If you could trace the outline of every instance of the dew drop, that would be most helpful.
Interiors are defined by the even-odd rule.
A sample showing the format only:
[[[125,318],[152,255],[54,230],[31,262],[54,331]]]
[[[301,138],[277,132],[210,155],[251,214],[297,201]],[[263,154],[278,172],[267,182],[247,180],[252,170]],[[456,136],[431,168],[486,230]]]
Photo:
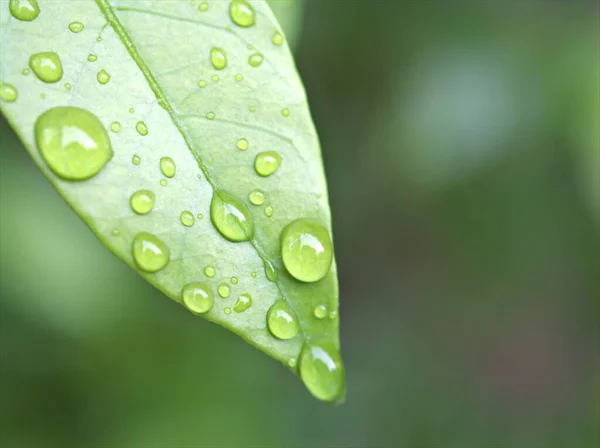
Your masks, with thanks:
[[[317,222],[307,219],[297,219],[286,226],[281,235],[281,252],[284,265],[290,274],[297,279],[304,282],[315,282],[323,278],[329,271],[333,258],[333,249],[328,230]]]
[[[278,280],[278,272],[277,270],[271,261],[267,260],[265,260],[264,265],[265,274],[268,280],[275,282]]]
[[[155,203],[155,195],[152,191],[148,190],[139,190],[132,194],[130,198],[130,205],[132,209],[135,213],[139,215],[143,215],[147,214],[152,211]]]
[[[97,42],[101,42],[102,41],[102,37],[100,36],[99,35],[96,39]]]
[[[231,277],[231,283],[235,285],[239,284],[238,283],[238,278],[236,277]]]
[[[279,31],[275,31],[275,32],[272,38],[272,43],[277,46],[278,46],[282,45],[284,41],[284,37],[283,36]]]
[[[132,114],[135,112],[134,108],[130,108],[128,109],[129,113],[133,113]]]
[[[40,12],[40,9],[36,0],[10,0],[9,5],[9,10],[13,17],[19,20],[24,21],[32,21],[37,18]]]
[[[22,71],[22,75],[26,76],[29,75],[30,71],[30,69],[28,68],[24,68]]]
[[[148,135],[148,128],[145,122],[143,121],[138,121],[136,124],[136,129],[138,133],[142,136],[144,136]]]
[[[209,120],[214,120],[215,118],[215,114],[213,112],[209,112],[206,114],[206,118]]]
[[[132,246],[132,251],[133,257],[138,267],[142,270],[151,273],[157,272],[167,266],[170,258],[169,250],[166,244],[156,236],[146,232],[140,232],[135,236]]]
[[[344,386],[344,372],[338,351],[331,346],[324,344],[305,344],[302,351],[300,362],[300,374],[302,379],[306,386],[313,395],[318,398],[325,401],[332,401],[338,399],[343,392]]]
[[[72,87],[70,83],[65,83],[64,87],[65,87],[66,90],[71,90]]]
[[[200,80],[198,83],[199,87],[204,88],[206,87],[207,83],[205,80]]]
[[[1,99],[6,102],[13,102],[17,100],[18,94],[16,87],[11,84],[7,83],[0,83],[0,99]]]
[[[233,310],[237,313],[241,313],[245,311],[252,306],[252,299],[250,295],[246,293],[239,296],[237,301],[233,308]]]
[[[138,155],[134,155],[132,158],[132,164],[137,166],[141,163],[141,159]]]
[[[227,307],[225,308],[224,309],[224,314],[229,315],[231,314],[231,308]]]
[[[207,2],[203,2],[199,4],[198,9],[198,10],[202,12],[206,12],[209,8],[209,4]]]
[[[297,359],[295,358],[290,358],[287,363],[289,367],[293,368],[296,367],[297,363]]]
[[[120,123],[115,121],[116,122],[112,122],[110,127],[111,129],[114,133],[119,133],[121,130],[121,125]]]
[[[211,49],[210,56],[211,62],[213,66],[216,70],[223,70],[227,65],[227,57],[225,52],[222,48],[214,47]]]
[[[62,79],[63,74],[63,70],[60,58],[58,54],[54,52],[41,52],[31,55],[29,62],[29,66],[38,78],[42,81],[48,83],[54,83]]]
[[[254,53],[249,56],[248,61],[249,65],[253,67],[259,67],[262,63],[264,59],[263,55],[259,53]]]
[[[256,189],[249,193],[249,199],[251,203],[258,206],[263,204],[265,200],[265,195],[263,191],[258,189]]]
[[[210,278],[214,277],[216,273],[216,271],[214,267],[212,266],[206,266],[204,270],[205,275]]]
[[[82,31],[84,28],[83,22],[75,21],[69,24],[69,30],[74,33],[78,33]]]
[[[115,236],[119,236],[121,233],[120,229],[116,228],[114,228],[111,232],[112,235]]]
[[[202,220],[204,217],[204,215],[202,214],[197,214],[196,217],[198,220]]]
[[[160,185],[164,187],[167,186],[168,183],[166,179],[161,179],[159,183],[160,183]]]
[[[254,223],[248,209],[245,204],[230,194],[220,191],[214,191],[210,210],[211,220],[216,229],[228,240],[234,242],[248,241],[254,236]]]
[[[257,274],[256,272],[252,272],[251,275],[252,278],[256,278]]]
[[[281,156],[277,152],[273,151],[268,151],[266,152],[262,152],[256,155],[254,166],[257,174],[263,177],[271,176],[279,167],[282,161]]]
[[[105,69],[101,69],[97,74],[97,80],[100,84],[104,85],[106,84],[110,81],[111,77],[110,75]]]
[[[212,75],[211,78],[214,82],[218,82],[220,78],[219,77],[218,75]]]
[[[183,288],[182,297],[184,305],[194,314],[202,314],[208,312],[212,307],[214,302],[212,293],[209,287],[202,283],[193,282],[188,284]]]
[[[171,157],[162,157],[160,160],[160,168],[163,175],[169,178],[173,178],[175,176],[176,170],[176,165],[174,161]]]
[[[97,56],[94,54],[89,54],[87,60],[90,62],[95,62],[97,60]]]
[[[313,311],[314,316],[319,319],[324,319],[327,315],[327,310],[326,306],[321,304],[321,305],[316,306]]]
[[[229,13],[232,20],[235,24],[241,27],[249,27],[254,25],[256,20],[255,15],[255,11],[253,7],[245,0],[231,0],[229,8]]]
[[[332,310],[329,314],[329,319],[332,320],[336,319],[338,314],[336,310]]]
[[[279,300],[270,307],[267,313],[267,326],[272,335],[279,339],[285,340],[293,338],[298,334],[299,328],[298,320],[295,314],[284,300]]]
[[[229,285],[225,283],[223,283],[218,286],[218,294],[223,298],[225,298],[229,297],[231,291]]]
[[[194,215],[189,211],[183,211],[180,216],[181,223],[185,226],[188,227],[194,226],[193,225],[195,221]]]
[[[289,109],[285,108],[283,109],[282,109],[281,113],[283,117],[289,117],[290,113]]]
[[[243,138],[242,138],[238,140],[237,145],[237,146],[239,150],[244,151],[248,149],[249,147],[249,143],[247,139]]]
[[[249,106],[249,110],[251,113],[255,113],[257,109],[256,110],[256,106],[252,105]]]
[[[241,82],[243,79],[243,75],[241,74],[236,74],[235,77],[235,81],[237,82]]]
[[[273,214],[273,209],[272,205],[267,205],[264,211],[266,216],[270,218]]]
[[[74,107],[56,107],[45,112],[39,116],[34,125],[36,144],[43,158],[53,172],[61,178],[71,180],[84,180],[97,175],[113,156],[113,152],[108,134],[105,128],[97,117],[88,111]]]

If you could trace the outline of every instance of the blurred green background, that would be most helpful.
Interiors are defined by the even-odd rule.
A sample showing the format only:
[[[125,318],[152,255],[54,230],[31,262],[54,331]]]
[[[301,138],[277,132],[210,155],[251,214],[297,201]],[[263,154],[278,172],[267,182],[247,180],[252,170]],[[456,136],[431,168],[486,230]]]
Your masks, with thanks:
[[[289,0],[272,2],[295,52],[321,139],[330,192],[341,290],[341,337],[349,391],[345,405],[332,406],[316,401],[286,369],[226,330],[196,317],[164,297],[103,248],[37,170],[5,122],[1,119],[0,226],[0,446],[5,447],[416,447],[596,447],[600,439],[600,87],[600,13],[596,1],[414,1]]]

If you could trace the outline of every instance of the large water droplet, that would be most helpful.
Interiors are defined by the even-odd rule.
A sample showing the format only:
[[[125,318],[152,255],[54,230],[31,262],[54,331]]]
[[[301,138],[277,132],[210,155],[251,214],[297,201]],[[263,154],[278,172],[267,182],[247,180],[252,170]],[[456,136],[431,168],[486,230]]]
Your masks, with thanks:
[[[333,258],[333,249],[328,230],[317,222],[307,219],[297,219],[285,227],[281,235],[281,252],[284,265],[290,274],[297,279],[304,282],[315,282],[323,278],[329,271]]]
[[[73,21],[75,22],[71,22],[68,27],[69,27],[70,31],[74,33],[78,33],[81,32],[84,28],[84,27],[83,23],[78,21]]]
[[[153,273],[161,270],[168,264],[170,257],[169,249],[165,243],[156,236],[146,232],[141,232],[136,235],[132,245],[132,252],[134,260],[139,268],[147,272]]]
[[[324,319],[327,315],[327,309],[325,305],[321,304],[321,305],[316,306],[313,311],[314,316],[319,319]]]
[[[13,102],[17,100],[18,94],[16,87],[11,84],[7,83],[0,83],[0,99],[1,99],[6,102]]]
[[[183,290],[182,296],[184,305],[192,312],[196,314],[202,314],[208,312],[212,307],[214,302],[212,293],[209,287],[202,283],[195,282],[186,285]]]
[[[230,3],[229,10],[230,16],[234,23],[242,27],[249,27],[255,25],[255,11],[253,7],[245,0],[232,0]]]
[[[333,401],[339,398],[343,392],[344,388],[344,372],[339,354],[337,350],[331,346],[324,344],[305,344],[302,351],[300,362],[300,374],[303,381],[311,393],[316,397],[322,400],[329,401]]]
[[[141,121],[138,121],[136,124],[136,129],[139,134],[143,136],[149,135],[148,134],[148,128],[145,122]]]
[[[273,281],[271,282],[276,282],[278,278],[278,272],[277,270],[271,261],[265,259],[264,264],[265,274],[268,280]]]
[[[132,194],[130,200],[130,204],[132,209],[136,214],[143,215],[149,213],[153,209],[155,202],[155,195],[152,191],[148,190],[140,190]]]
[[[189,211],[183,211],[180,216],[181,223],[185,226],[188,227],[194,226],[193,225],[195,221],[194,215]]]
[[[248,61],[249,65],[253,67],[259,67],[262,63],[264,59],[263,55],[259,53],[254,53],[249,56]]]
[[[277,338],[284,340],[290,339],[296,336],[299,330],[299,325],[298,320],[295,314],[284,300],[279,300],[273,304],[268,311],[267,316],[267,324],[270,332]]]
[[[262,190],[258,189],[254,189],[256,190],[251,191],[249,195],[249,199],[251,203],[258,206],[263,204],[265,200],[265,194]]]
[[[40,80],[47,83],[54,83],[59,81],[63,75],[63,70],[60,58],[58,54],[54,52],[41,52],[32,55],[29,60],[29,66]]]
[[[82,180],[91,178],[103,168],[113,156],[113,152],[108,134],[105,128],[96,116],[85,110],[73,107],[56,107],[45,112],[39,116],[34,125],[36,144],[42,156],[52,171],[62,178],[70,180]]]
[[[254,166],[255,166],[256,173],[263,177],[271,176],[279,167],[281,163],[282,159],[278,153],[274,151],[268,151],[266,152],[262,152],[256,155],[255,162]]]
[[[24,21],[33,21],[40,14],[40,9],[36,0],[10,0],[9,5],[9,9],[13,17],[19,20]]]
[[[111,77],[110,75],[105,69],[101,69],[97,74],[97,80],[100,84],[104,85],[106,84],[110,81]]]
[[[215,191],[212,199],[210,211],[211,220],[216,229],[227,239],[234,242],[248,241],[254,236],[254,225],[253,220],[246,205],[233,196],[221,191]]]
[[[165,176],[169,178],[173,178],[176,172],[176,165],[174,161],[171,157],[162,157],[160,160],[160,167],[162,172]]]
[[[216,47],[212,47],[210,54],[211,62],[214,68],[218,70],[223,70],[227,65],[227,58],[225,53],[223,49]]]
[[[218,293],[222,298],[226,298],[229,297],[230,293],[231,290],[229,285],[225,283],[223,283],[219,285],[218,289]]]
[[[245,311],[252,306],[252,299],[250,295],[251,294],[243,294],[239,296],[237,301],[233,308],[233,310],[237,313],[241,313]]]

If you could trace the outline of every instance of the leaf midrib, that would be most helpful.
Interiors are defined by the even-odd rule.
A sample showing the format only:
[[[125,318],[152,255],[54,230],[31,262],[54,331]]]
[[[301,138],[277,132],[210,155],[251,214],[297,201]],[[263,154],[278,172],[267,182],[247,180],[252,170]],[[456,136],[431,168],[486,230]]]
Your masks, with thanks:
[[[132,58],[146,79],[151,89],[154,93],[159,103],[166,111],[169,115],[175,126],[182,136],[191,154],[197,162],[200,169],[214,192],[220,190],[210,175],[208,169],[198,154],[193,150],[193,146],[191,141],[174,110],[150,69],[139,54],[129,34],[114,12],[117,8],[112,6],[108,0],[96,0],[100,10],[105,17],[108,23],[114,30]],[[302,322],[295,308],[281,287],[279,280],[273,282],[281,296],[295,313],[299,322],[299,331],[305,341],[309,340],[302,326]],[[272,263],[256,239],[252,238],[249,242],[263,262],[263,267],[266,262]]]

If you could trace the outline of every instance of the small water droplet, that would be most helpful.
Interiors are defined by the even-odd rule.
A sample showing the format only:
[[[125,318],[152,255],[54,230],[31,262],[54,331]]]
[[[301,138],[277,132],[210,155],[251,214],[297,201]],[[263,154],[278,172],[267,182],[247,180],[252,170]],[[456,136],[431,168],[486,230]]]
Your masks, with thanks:
[[[282,109],[281,113],[283,117],[289,117],[290,113],[289,109],[285,108],[283,109]]]
[[[161,179],[159,183],[160,183],[160,185],[164,187],[167,186],[168,183],[166,179]]]
[[[97,42],[101,42],[102,41],[102,37],[100,36],[99,35],[96,39]]]
[[[332,401],[340,397],[343,392],[344,386],[344,372],[338,351],[331,346],[323,344],[305,344],[302,351],[300,362],[300,374],[303,381],[311,393],[318,398],[325,401]]]
[[[97,60],[97,56],[94,54],[89,54],[87,60],[90,62],[95,62]]]
[[[160,160],[160,168],[164,176],[169,177],[167,178],[172,178],[175,176],[176,170],[176,165],[174,161],[171,157],[162,157]]]
[[[214,277],[216,273],[216,271],[214,267],[212,266],[206,266],[204,270],[205,275],[210,278]]]
[[[225,52],[222,48],[214,47],[211,49],[210,56],[211,62],[213,66],[216,70],[223,70],[227,65],[227,57]]]
[[[118,228],[114,228],[111,233],[114,236],[118,236],[122,233],[121,232]]]
[[[288,361],[288,366],[292,368],[296,367],[297,363],[297,359],[295,358],[290,358]]]
[[[132,161],[133,165],[139,165],[141,163],[141,159],[138,155],[134,155],[132,158]]]
[[[148,135],[148,128],[145,122],[143,121],[138,121],[136,124],[136,129],[138,133],[142,136],[144,136]]]
[[[78,33],[80,32],[84,29],[84,25],[82,22],[76,21],[74,21],[69,24],[69,30],[74,33]]]
[[[230,194],[220,191],[214,191],[210,210],[211,220],[216,229],[228,240],[234,242],[248,241],[254,236],[254,223],[248,209],[245,204]]]
[[[273,214],[273,208],[270,204],[266,206],[264,210],[266,216],[270,218]]]
[[[258,206],[263,204],[265,200],[265,195],[263,191],[258,189],[256,189],[249,193],[249,199],[251,203]]]
[[[60,58],[56,52],[42,52],[31,55],[29,62],[29,66],[37,77],[42,81],[48,83],[54,83],[62,79],[63,74],[63,70]]]
[[[189,211],[183,211],[180,216],[181,221],[184,226],[189,227],[193,226],[193,225],[195,221],[194,215]]]
[[[166,267],[170,259],[170,255],[169,250],[166,244],[156,236],[146,232],[140,232],[135,236],[132,246],[132,251],[133,257],[137,265],[141,270],[152,273],[157,272]]]
[[[64,87],[65,87],[66,90],[71,90],[72,87],[70,83],[65,83]]]
[[[226,315],[230,315],[231,313],[231,308],[227,307],[225,309],[224,307],[224,312]]]
[[[236,74],[235,79],[236,82],[241,82],[243,79],[243,75],[241,74]]]
[[[278,46],[282,45],[284,41],[284,37],[283,36],[279,31],[275,31],[275,32],[272,38],[272,43],[277,46]]]
[[[256,106],[252,105],[249,106],[249,110],[251,113],[255,113],[257,109],[256,110]]]
[[[254,25],[256,20],[256,16],[254,8],[245,0],[232,0],[230,3],[229,10],[230,16],[233,22],[237,25],[241,27],[249,27]]]
[[[134,108],[130,108],[128,109],[129,113],[133,113],[132,114],[135,112]]]
[[[74,107],[56,107],[45,112],[38,117],[34,126],[36,143],[41,155],[52,171],[61,178],[72,180],[84,180],[97,175],[113,156],[113,152],[108,134],[105,128],[97,117],[88,111]]]
[[[239,296],[237,301],[233,308],[233,310],[237,313],[241,313],[245,311],[252,306],[252,299],[250,295],[246,293]]]
[[[299,330],[299,325],[298,320],[295,314],[284,300],[277,300],[270,308],[267,313],[267,326],[272,335],[279,339],[285,340],[290,339],[296,336]]]
[[[266,152],[262,152],[256,155],[254,166],[257,174],[263,177],[271,176],[279,167],[282,161],[281,156],[277,152],[273,151],[268,151]]]
[[[313,311],[314,316],[319,319],[324,319],[327,315],[327,309],[325,305],[321,304],[321,305],[316,306]]]
[[[11,84],[7,83],[0,83],[0,99],[1,99],[6,102],[13,102],[17,100],[18,94],[16,87]]]
[[[132,209],[136,214],[143,215],[149,213],[153,209],[155,202],[155,195],[152,191],[148,190],[139,190],[132,194],[130,198],[130,204]]]
[[[202,12],[206,12],[209,8],[209,4],[207,2],[203,2],[199,4],[198,9],[198,10]]]
[[[254,53],[249,56],[248,61],[249,65],[253,67],[259,67],[262,63],[264,59],[263,55],[259,53]]]
[[[237,145],[238,149],[239,149],[242,151],[244,151],[248,149],[249,147],[249,143],[247,139],[243,138],[242,138],[238,140]]]
[[[120,123],[115,121],[116,122],[112,122],[110,128],[111,126],[111,130],[115,133],[119,133],[121,130],[121,125]]]
[[[202,283],[193,282],[188,284],[183,288],[182,297],[184,305],[194,314],[202,314],[208,312],[212,307],[214,302],[212,293],[209,287]]]
[[[111,77],[110,75],[105,69],[101,69],[97,74],[97,80],[100,84],[104,85],[106,84],[110,81]]]
[[[19,20],[24,21],[32,21],[37,18],[40,12],[40,9],[36,0],[10,0],[9,5],[9,9],[12,16]]]
[[[268,280],[275,282],[278,280],[278,272],[277,270],[271,261],[267,260],[264,261],[264,266],[265,274]]]
[[[24,68],[22,71],[22,75],[26,76],[29,75],[30,71],[30,69],[28,68]]]
[[[198,83],[199,87],[204,88],[206,87],[207,83],[205,80],[200,80]]]
[[[315,282],[323,278],[329,271],[333,258],[333,249],[328,230],[317,222],[307,219],[297,219],[286,226],[281,235],[281,252],[284,265],[290,274],[297,279],[304,282]]]
[[[213,112],[209,112],[206,114],[206,118],[209,120],[214,120],[215,118],[215,114]]]
[[[332,310],[329,314],[329,319],[332,320],[336,319],[338,314],[336,310]]]
[[[238,283],[238,278],[236,277],[231,277],[231,283],[235,285],[239,284]]]
[[[223,283],[219,285],[218,289],[218,293],[222,298],[226,298],[229,297],[231,291],[229,285],[225,283]]]
[[[256,272],[252,272],[251,275],[252,278],[256,278],[257,274]]]

